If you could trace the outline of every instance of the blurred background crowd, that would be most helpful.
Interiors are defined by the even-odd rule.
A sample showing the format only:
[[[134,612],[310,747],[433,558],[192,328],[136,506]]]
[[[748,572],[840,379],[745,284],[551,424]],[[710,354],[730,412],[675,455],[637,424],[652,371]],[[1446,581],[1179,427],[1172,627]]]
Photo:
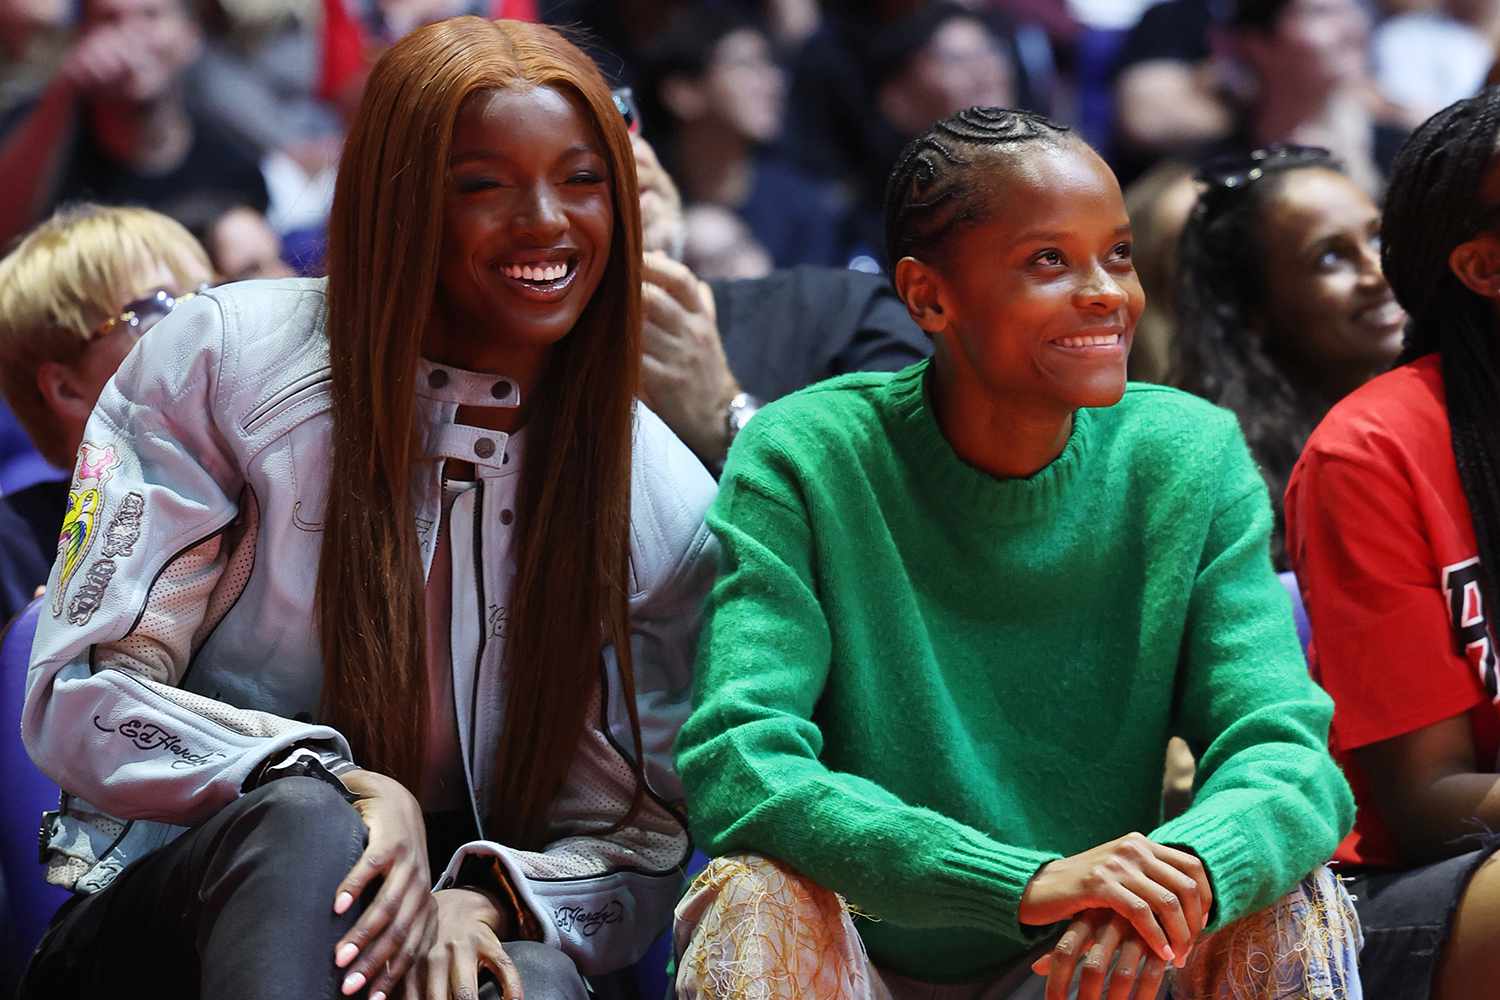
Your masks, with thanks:
[[[1175,164],[1282,141],[1331,149],[1353,180],[1374,196],[1405,132],[1437,109],[1480,88],[1491,73],[1500,32],[1500,3],[1484,0],[818,0],[5,0],[0,9],[0,171],[7,192],[0,213],[0,244],[8,243],[61,201],[145,203],[176,218],[201,238],[226,279],[317,268],[320,226],[328,207],[343,122],[358,100],[365,73],[382,48],[417,24],[461,13],[537,19],[578,29],[610,78],[633,89],[644,133],[681,190],[685,211],[684,261],[703,278],[753,276],[800,264],[881,268],[879,221],[884,178],[903,142],[953,110],[976,104],[1024,107],[1073,125],[1110,160],[1138,208],[1186,213]]]

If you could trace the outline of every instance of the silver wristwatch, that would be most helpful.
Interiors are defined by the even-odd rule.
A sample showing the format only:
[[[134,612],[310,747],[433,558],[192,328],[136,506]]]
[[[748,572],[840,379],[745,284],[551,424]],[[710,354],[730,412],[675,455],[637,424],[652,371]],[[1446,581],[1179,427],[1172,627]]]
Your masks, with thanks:
[[[749,393],[741,391],[730,400],[727,408],[725,421],[726,431],[726,452],[740,432],[763,405],[759,399]]]

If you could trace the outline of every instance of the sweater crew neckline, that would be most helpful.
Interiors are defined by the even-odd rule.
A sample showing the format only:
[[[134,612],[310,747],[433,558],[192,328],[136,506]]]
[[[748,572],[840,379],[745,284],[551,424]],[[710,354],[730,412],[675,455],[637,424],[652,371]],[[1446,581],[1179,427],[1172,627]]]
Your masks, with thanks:
[[[965,462],[942,432],[931,399],[929,382],[930,358],[901,372],[887,385],[894,412],[894,434],[916,469],[921,470],[920,480],[942,495],[947,503],[960,505],[975,516],[996,523],[1025,522],[1049,513],[1065,500],[1088,454],[1093,421],[1090,409],[1076,409],[1067,444],[1057,458],[1029,478],[997,478]]]

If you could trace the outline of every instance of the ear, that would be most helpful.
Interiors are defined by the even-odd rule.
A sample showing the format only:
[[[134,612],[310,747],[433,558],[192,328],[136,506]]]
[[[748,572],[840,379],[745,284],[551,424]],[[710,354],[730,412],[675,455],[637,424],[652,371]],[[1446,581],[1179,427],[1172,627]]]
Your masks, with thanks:
[[[1476,294],[1492,300],[1500,300],[1500,238],[1486,232],[1454,247],[1449,257],[1449,267],[1457,278],[1468,288]]]
[[[1448,254],[1448,266],[1469,291],[1486,298],[1500,299],[1500,237],[1485,231],[1471,240],[1466,240],[1454,247],[1454,252]]]
[[[949,328],[952,320],[941,278],[931,266],[908,255],[897,262],[894,273],[894,284],[913,321],[931,337]]]
[[[706,112],[708,102],[702,85],[688,77],[680,75],[673,75],[662,81],[659,92],[661,102],[671,115],[682,121],[692,121]]]
[[[81,424],[87,421],[92,412],[95,400],[88,393],[85,379],[70,366],[54,361],[46,361],[38,367],[36,375],[37,388],[49,408],[64,422]]]

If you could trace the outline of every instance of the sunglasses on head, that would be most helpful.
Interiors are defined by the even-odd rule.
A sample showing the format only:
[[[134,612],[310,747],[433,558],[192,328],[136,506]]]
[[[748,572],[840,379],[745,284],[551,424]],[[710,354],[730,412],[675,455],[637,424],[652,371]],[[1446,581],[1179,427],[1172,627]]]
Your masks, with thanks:
[[[1254,183],[1268,172],[1310,166],[1336,166],[1336,160],[1327,148],[1290,144],[1274,144],[1243,155],[1216,158],[1204,164],[1197,173],[1196,179],[1212,188],[1231,190],[1242,188]]]
[[[126,327],[133,337],[138,339],[179,305],[191,299],[209,287],[206,283],[191,292],[176,296],[164,289],[159,289],[150,295],[124,305],[119,313],[102,323],[90,333],[89,340],[105,336],[121,325]]]

